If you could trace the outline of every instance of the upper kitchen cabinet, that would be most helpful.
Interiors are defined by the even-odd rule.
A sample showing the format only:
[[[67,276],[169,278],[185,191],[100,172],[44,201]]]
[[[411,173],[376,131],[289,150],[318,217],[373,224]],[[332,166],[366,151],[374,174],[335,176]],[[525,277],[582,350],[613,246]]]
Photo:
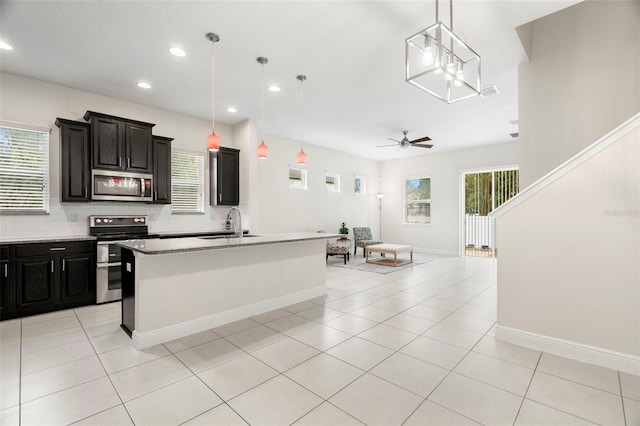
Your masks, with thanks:
[[[80,122],[57,118],[55,124],[60,128],[61,176],[61,200],[65,202],[88,202],[90,198],[90,127],[88,123]]]
[[[171,204],[171,144],[173,138],[153,136],[153,170],[154,192],[153,202],[156,204]]]
[[[91,111],[87,111],[84,116],[85,120],[91,123],[91,139],[93,151],[93,168],[99,169],[122,170],[137,172],[151,173],[153,152],[152,133],[153,124],[112,116]]]
[[[210,152],[210,177],[211,181],[210,190],[210,205],[220,205],[235,206],[239,205],[239,164],[240,150],[221,147],[218,152]]]

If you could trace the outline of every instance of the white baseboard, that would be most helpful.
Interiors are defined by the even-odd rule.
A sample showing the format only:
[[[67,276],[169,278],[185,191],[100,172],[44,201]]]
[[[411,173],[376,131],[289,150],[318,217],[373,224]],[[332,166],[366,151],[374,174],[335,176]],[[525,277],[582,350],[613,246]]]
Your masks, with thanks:
[[[226,311],[213,314],[168,327],[143,333],[139,333],[134,330],[132,334],[132,346],[139,350],[217,327],[236,321],[284,307],[327,294],[327,288],[324,286],[317,287],[286,295],[249,305],[240,307]]]
[[[414,247],[414,254],[433,254],[449,256],[459,256],[459,254],[457,250],[449,250],[433,249]]]
[[[502,341],[572,359],[609,368],[620,371],[636,375],[640,375],[640,357],[608,350],[603,348],[586,345],[579,343],[555,338],[525,331],[497,325],[495,331],[497,339]]]

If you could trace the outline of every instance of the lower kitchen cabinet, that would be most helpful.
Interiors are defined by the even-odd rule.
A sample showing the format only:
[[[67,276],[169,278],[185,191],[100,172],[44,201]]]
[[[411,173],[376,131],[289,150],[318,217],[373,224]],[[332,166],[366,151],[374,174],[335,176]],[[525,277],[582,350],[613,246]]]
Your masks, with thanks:
[[[96,300],[96,268],[95,241],[78,241],[77,242],[20,244],[15,246],[15,280],[12,286],[15,290],[15,309],[6,317],[16,317],[32,315],[63,309],[93,304]]]
[[[13,275],[13,266],[10,257],[10,246],[1,246],[0,249],[0,319],[5,319],[14,318],[15,308],[15,281]]]

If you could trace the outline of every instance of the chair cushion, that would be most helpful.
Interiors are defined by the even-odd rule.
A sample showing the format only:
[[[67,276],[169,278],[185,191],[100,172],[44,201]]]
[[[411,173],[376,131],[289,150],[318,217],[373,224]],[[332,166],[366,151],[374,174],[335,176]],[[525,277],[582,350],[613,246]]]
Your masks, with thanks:
[[[384,242],[373,240],[360,240],[355,244],[359,247],[363,247],[371,245],[381,244]]]

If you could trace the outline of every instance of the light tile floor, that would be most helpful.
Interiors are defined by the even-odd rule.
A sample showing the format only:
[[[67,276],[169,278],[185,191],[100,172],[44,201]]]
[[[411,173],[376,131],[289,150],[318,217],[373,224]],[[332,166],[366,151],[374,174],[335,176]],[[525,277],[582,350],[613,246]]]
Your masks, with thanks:
[[[496,317],[496,259],[431,256],[430,263],[385,275],[328,266],[327,275],[328,295],[141,351],[132,350],[128,337],[119,329],[120,307],[119,303],[73,309],[0,323],[0,425],[272,425],[536,425],[640,425],[640,377],[574,361],[497,341],[493,336]]]

